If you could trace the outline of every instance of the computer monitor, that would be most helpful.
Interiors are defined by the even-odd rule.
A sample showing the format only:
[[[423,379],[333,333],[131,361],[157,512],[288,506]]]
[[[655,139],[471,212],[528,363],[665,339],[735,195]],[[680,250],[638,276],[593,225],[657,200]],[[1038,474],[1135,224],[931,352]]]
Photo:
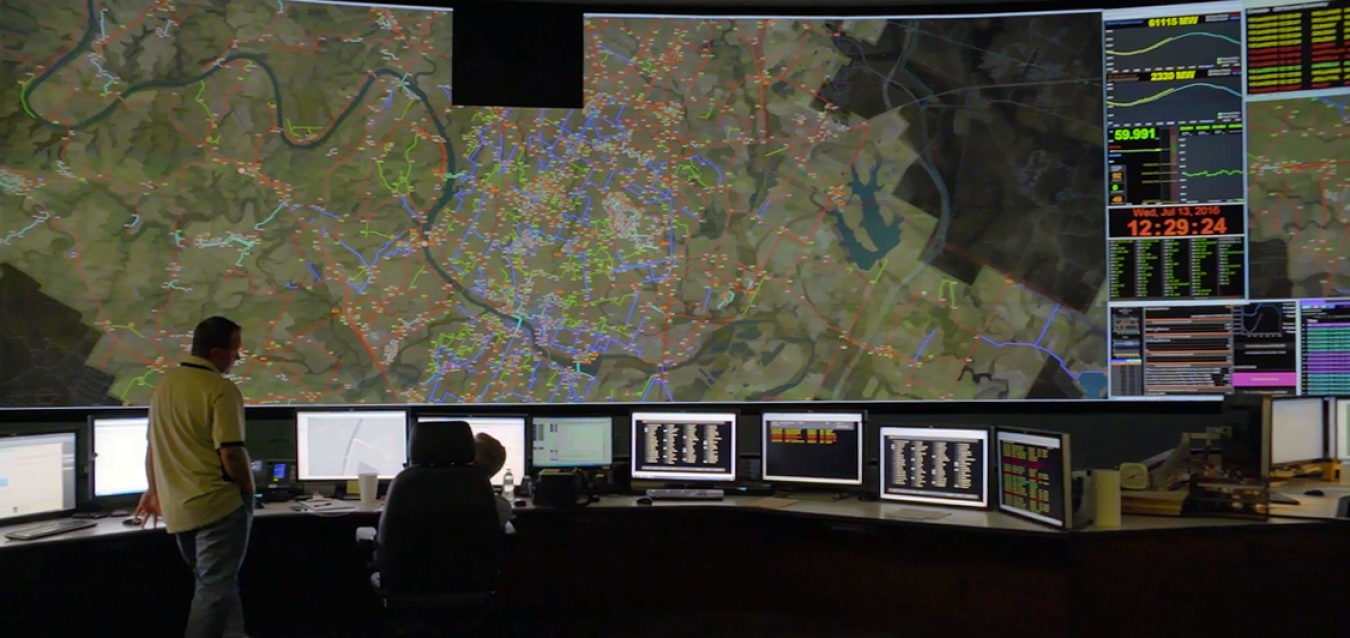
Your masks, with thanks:
[[[467,422],[474,434],[485,433],[499,441],[506,450],[506,460],[502,468],[490,478],[491,482],[494,486],[501,486],[506,472],[511,471],[514,485],[519,485],[525,476],[526,468],[526,425],[524,417],[492,417],[424,414],[417,417],[417,423],[460,421]]]
[[[148,416],[91,416],[90,420],[93,439],[93,497],[100,498],[143,493],[148,487],[145,462],[148,427]]]
[[[645,480],[688,481],[736,481],[736,429],[737,415],[733,413],[667,412],[636,412],[631,414],[632,466],[632,479]]]
[[[880,431],[880,499],[979,508],[988,507],[988,471],[989,463],[987,447],[989,432],[984,429],[966,429],[907,427],[882,427]]]
[[[1326,455],[1326,425],[1325,402],[1322,398],[1292,397],[1277,397],[1272,399],[1271,410],[1271,455],[1270,460],[1272,465],[1287,465],[1322,460]]]
[[[613,422],[612,417],[534,417],[532,421],[532,464],[534,468],[589,467],[607,466],[612,464]]]
[[[298,481],[355,481],[360,473],[375,472],[380,479],[392,479],[403,469],[407,461],[408,437],[408,412],[404,410],[339,410],[335,411],[301,410],[296,413],[296,438]]]
[[[999,510],[1060,528],[1071,528],[1072,483],[1069,438],[1069,434],[1005,428],[996,428],[995,435],[998,457]]]
[[[1342,460],[1350,460],[1350,398],[1336,399],[1335,408],[1335,437],[1338,444],[1338,458]]]
[[[76,505],[76,436],[74,432],[61,432],[0,437],[0,522],[8,523],[75,510]]]
[[[862,413],[798,413],[765,413],[762,418],[762,464],[764,481],[773,481],[816,484],[862,485],[862,433],[864,418]]]

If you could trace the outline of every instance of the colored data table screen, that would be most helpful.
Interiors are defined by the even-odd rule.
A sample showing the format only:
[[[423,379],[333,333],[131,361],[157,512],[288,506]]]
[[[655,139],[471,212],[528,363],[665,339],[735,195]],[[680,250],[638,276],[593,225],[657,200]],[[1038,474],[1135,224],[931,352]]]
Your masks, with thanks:
[[[1350,2],[1342,0],[1331,2],[1315,2],[1249,9],[1247,15],[1248,94],[1256,94],[1336,88],[1350,86],[1347,79],[1350,68],[1350,48],[1346,47],[1346,21],[1350,14]]]
[[[1051,525],[1066,527],[1068,519],[1068,454],[1067,435],[1035,434],[1000,430],[996,433],[999,456],[999,485],[1000,509]]]
[[[861,433],[864,416],[860,413],[768,413],[763,416],[764,434],[764,478],[768,481],[847,484],[857,485],[862,483],[862,442]]]

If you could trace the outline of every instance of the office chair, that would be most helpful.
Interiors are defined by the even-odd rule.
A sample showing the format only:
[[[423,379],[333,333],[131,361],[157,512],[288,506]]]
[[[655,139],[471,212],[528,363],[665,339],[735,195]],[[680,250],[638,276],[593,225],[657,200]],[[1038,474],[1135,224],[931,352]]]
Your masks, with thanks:
[[[375,549],[371,581],[384,609],[385,629],[422,629],[422,623],[436,630],[464,630],[480,619],[491,603],[499,572],[502,531],[489,478],[473,465],[475,448],[470,426],[464,422],[435,422],[414,425],[409,446],[409,466],[396,476],[388,490],[377,534],[369,527],[357,531],[358,542]]]

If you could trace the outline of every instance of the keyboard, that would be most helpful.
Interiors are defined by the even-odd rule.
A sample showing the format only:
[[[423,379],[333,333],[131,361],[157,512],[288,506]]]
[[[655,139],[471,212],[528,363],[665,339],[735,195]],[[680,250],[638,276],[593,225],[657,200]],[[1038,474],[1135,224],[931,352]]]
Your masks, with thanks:
[[[83,519],[69,520],[60,521],[5,534],[6,538],[23,541],[39,539],[93,527],[97,525],[95,521]]]
[[[724,491],[720,489],[647,489],[646,496],[654,500],[704,500],[719,501],[724,499]]]

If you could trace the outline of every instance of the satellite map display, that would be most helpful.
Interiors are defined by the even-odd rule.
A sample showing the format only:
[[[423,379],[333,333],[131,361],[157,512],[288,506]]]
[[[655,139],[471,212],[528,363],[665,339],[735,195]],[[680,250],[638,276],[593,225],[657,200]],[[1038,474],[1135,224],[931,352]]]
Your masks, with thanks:
[[[1248,103],[1249,227],[1249,297],[1254,298],[1322,298],[1350,296],[1350,208],[1346,204],[1350,173],[1346,160],[1350,144],[1350,94],[1269,101],[1255,101]]]
[[[587,108],[580,110],[461,109],[450,106],[450,12],[292,2],[0,1],[0,271],[0,406],[145,404],[156,379],[185,353],[196,321],[220,313],[244,324],[245,357],[231,373],[250,403],[390,403],[1106,398],[1101,29],[1099,14],[909,20],[590,18],[587,24]]]

